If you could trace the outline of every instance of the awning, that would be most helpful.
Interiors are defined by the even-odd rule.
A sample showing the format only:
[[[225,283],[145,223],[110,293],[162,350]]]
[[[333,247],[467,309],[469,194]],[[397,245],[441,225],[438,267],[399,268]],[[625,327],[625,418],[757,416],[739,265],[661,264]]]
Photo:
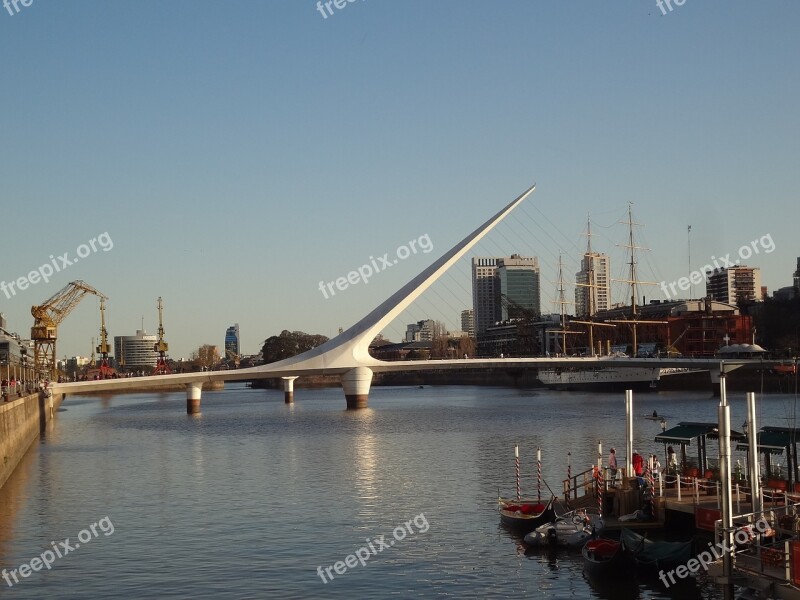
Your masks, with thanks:
[[[758,434],[758,448],[759,452],[768,452],[772,454],[782,454],[785,449],[800,440],[800,433],[797,429],[776,427],[764,427]],[[746,441],[737,444],[737,449],[745,450],[749,449]]]
[[[704,436],[710,439],[718,439],[718,423],[712,423],[680,422],[677,426],[663,432],[655,437],[656,442],[668,444],[691,444],[691,440]],[[731,433],[731,439],[736,441],[744,438],[743,434],[732,430]]]
[[[674,443],[679,444],[690,444],[691,440],[707,434],[713,431],[717,428],[717,424],[699,424],[679,423],[678,425],[663,432],[655,437],[655,442],[670,444]]]

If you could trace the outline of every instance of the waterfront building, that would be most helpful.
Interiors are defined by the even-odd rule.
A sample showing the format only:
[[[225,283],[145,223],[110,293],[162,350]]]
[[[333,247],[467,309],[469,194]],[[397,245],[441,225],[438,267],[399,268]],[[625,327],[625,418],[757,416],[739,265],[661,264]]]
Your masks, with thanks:
[[[148,334],[143,330],[137,330],[135,335],[131,336],[114,336],[114,348],[115,358],[120,367],[127,368],[155,367],[157,363],[158,355],[154,349],[159,337],[154,334]]]
[[[662,354],[679,354],[689,357],[712,357],[723,345],[751,343],[753,334],[752,316],[743,314],[735,304],[720,302],[707,298],[702,300],[652,301],[647,305],[639,307],[638,315],[642,320],[637,327],[637,343],[640,356]],[[594,328],[594,345],[600,348],[601,354],[609,351],[632,352],[632,328],[627,326]],[[602,312],[597,317],[597,322],[618,323],[629,318],[629,306]],[[584,334],[575,338],[574,343],[582,349],[582,353],[588,353],[588,335]]]
[[[706,293],[709,298],[720,302],[734,304],[742,302],[763,300],[760,269],[756,267],[749,267],[743,265],[735,267],[723,268],[706,271]]]
[[[787,286],[774,291],[772,296],[774,300],[781,301],[788,301],[792,300],[796,297],[797,293],[797,288],[792,286]]]
[[[504,321],[517,318],[528,319],[537,318],[540,314],[540,273],[538,257],[526,258],[514,253],[511,257],[498,258],[496,272],[499,285],[500,303],[500,319]]]
[[[430,341],[442,334],[441,327],[433,320],[429,319],[407,325],[405,340],[407,342],[426,341]]]
[[[473,257],[472,262],[473,324],[474,331],[476,335],[483,333],[487,327],[493,324],[500,319],[499,303],[499,283],[496,276],[498,258]]]
[[[239,324],[237,323],[232,326],[228,327],[226,331],[224,344],[226,355],[229,352],[236,356],[240,356],[240,339]]]
[[[584,318],[596,315],[600,311],[604,311],[610,309],[610,261],[608,255],[595,252],[587,252],[583,257],[581,263],[581,270],[576,273],[575,304],[576,310],[575,314],[579,317]]]
[[[475,337],[475,330],[474,313],[473,309],[466,309],[461,312],[461,330],[465,332],[470,337]]]

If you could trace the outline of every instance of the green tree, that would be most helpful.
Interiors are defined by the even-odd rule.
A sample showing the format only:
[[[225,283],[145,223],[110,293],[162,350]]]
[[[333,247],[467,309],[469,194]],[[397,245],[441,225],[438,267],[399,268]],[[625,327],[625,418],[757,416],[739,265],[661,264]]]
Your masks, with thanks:
[[[272,336],[265,340],[262,350],[262,354],[264,359],[264,363],[271,363],[286,359],[302,353],[314,348],[328,341],[327,337],[322,335],[310,334],[298,331],[291,332],[287,330],[283,330],[278,336]]]

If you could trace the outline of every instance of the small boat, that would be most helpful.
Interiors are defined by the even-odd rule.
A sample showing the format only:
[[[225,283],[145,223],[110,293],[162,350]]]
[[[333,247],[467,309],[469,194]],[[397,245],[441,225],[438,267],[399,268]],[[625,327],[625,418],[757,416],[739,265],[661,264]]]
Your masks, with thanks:
[[[624,570],[628,563],[621,541],[604,538],[598,538],[596,539],[591,539],[582,547],[582,553],[585,570],[589,576],[599,577],[611,577],[619,574]]]
[[[560,516],[553,522],[541,525],[525,536],[524,540],[529,546],[538,547],[565,547],[569,549],[581,549],[584,544],[602,531],[604,527],[602,516],[596,508],[587,508],[571,511]]]
[[[528,533],[543,524],[549,523],[556,519],[556,514],[553,506],[555,499],[553,496],[547,504],[543,504],[538,500],[532,500],[522,499],[518,500],[498,498],[498,506],[501,518],[501,523],[522,533]]]
[[[687,563],[692,557],[692,541],[683,542],[654,541],[623,527],[620,538],[626,552],[635,562],[637,567],[655,570],[667,570]]]

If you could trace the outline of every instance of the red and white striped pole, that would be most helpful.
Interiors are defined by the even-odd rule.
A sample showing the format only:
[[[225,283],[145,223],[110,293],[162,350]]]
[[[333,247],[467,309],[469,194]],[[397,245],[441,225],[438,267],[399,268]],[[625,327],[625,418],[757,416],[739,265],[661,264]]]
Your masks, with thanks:
[[[537,447],[537,500],[541,502],[541,449]]]
[[[603,475],[602,468],[597,468],[597,498],[598,510],[601,517],[603,513],[603,496],[604,480]]]
[[[571,452],[568,452],[567,471],[567,473],[568,485],[571,486]]]
[[[519,451],[518,445],[515,445],[515,460],[516,482],[516,497],[518,501],[521,500],[520,470]]]

